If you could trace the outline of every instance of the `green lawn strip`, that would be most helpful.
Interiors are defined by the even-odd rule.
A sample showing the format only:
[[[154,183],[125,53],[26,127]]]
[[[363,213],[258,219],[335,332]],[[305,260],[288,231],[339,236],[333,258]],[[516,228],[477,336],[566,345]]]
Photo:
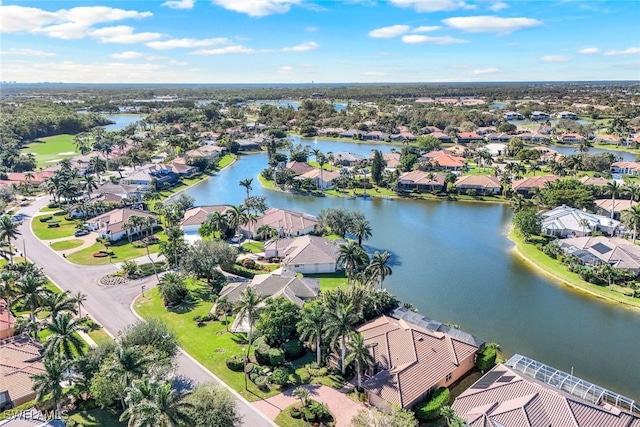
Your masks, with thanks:
[[[51,221],[59,221],[59,227],[49,228],[47,222],[41,222],[39,217],[34,218],[31,222],[32,229],[36,237],[41,240],[50,240],[59,238],[72,236],[76,230],[76,225],[79,220],[69,220],[65,218],[64,214],[60,215],[52,215]]]
[[[93,245],[73,253],[67,256],[67,260],[76,264],[85,265],[103,265],[116,262],[120,262],[148,255],[147,254],[146,248],[135,248],[132,243],[127,243],[120,245],[113,245],[108,247],[108,251],[113,251],[114,254],[112,258],[106,257],[94,257],[93,254],[105,250],[105,246],[101,243],[96,243]],[[158,242],[148,247],[151,254],[156,253],[160,250],[160,246]],[[156,236],[162,241],[166,240],[166,235],[156,232]]]
[[[248,251],[252,253],[259,253],[264,252],[264,242],[252,241],[251,242],[247,242],[242,244],[242,247]]]
[[[127,424],[119,421],[120,413],[110,408],[106,408],[104,409],[96,409],[85,411],[79,410],[70,412],[68,415],[70,420],[71,419],[85,427],[91,427],[95,426],[106,427],[126,427]]]
[[[84,242],[83,240],[79,239],[69,239],[71,240],[66,240],[55,242],[50,245],[52,249],[56,251],[67,250],[75,248],[81,246]]]
[[[178,307],[175,311],[168,311],[163,305],[156,288],[146,292],[144,297],[139,298],[134,302],[134,307],[138,314],[147,320],[154,318],[163,320],[176,334],[183,349],[239,393],[249,401],[254,401],[273,396],[281,391],[274,387],[269,392],[261,392],[251,381],[247,381],[248,391],[244,390],[244,374],[240,372],[234,372],[228,369],[225,364],[226,359],[234,355],[242,355],[243,351],[245,338],[244,334],[227,333],[222,322],[210,322],[199,328],[193,318],[197,316],[205,316],[212,307],[213,303],[209,300],[208,293],[202,291],[202,287],[190,283],[189,288],[196,291],[194,297],[195,302],[191,305]]]
[[[104,343],[108,343],[114,340],[106,333],[104,329],[100,328],[89,332],[87,334],[92,338],[95,343],[99,345]]]
[[[322,169],[331,171],[332,170],[339,170],[343,167],[334,166],[328,163],[325,163]],[[308,162],[309,165],[315,168],[320,169],[320,166],[318,162],[314,160]]]
[[[62,210],[58,207],[54,207],[44,206],[45,207],[41,208],[39,212],[48,213],[52,213],[57,212]]]
[[[310,425],[302,419],[296,419],[290,416],[290,411],[293,407],[301,405],[299,401],[283,409],[280,413],[274,420],[275,424],[281,427],[304,427]]]
[[[515,242],[518,253],[525,259],[545,272],[550,276],[571,287],[601,298],[625,304],[636,308],[640,308],[640,299],[628,297],[615,291],[609,290],[607,286],[600,286],[583,281],[578,274],[569,271],[566,266],[559,261],[549,257],[539,250],[534,245],[524,243],[524,239],[516,232],[513,229],[509,234],[508,238]]]
[[[36,158],[37,167],[45,167],[57,163],[52,160],[56,160],[73,157],[78,154],[75,153],[76,147],[74,143],[74,135],[62,134],[60,135],[52,136],[39,139],[25,146],[21,151],[21,153],[33,153]],[[62,153],[71,153],[69,154],[60,154]]]
[[[217,169],[220,170],[229,165],[236,159],[236,155],[232,154],[227,154],[220,158]]]
[[[314,278],[319,279],[320,283],[320,287],[321,291],[325,291],[340,287],[347,286],[347,280],[344,271],[339,271],[339,272],[323,274],[313,274],[305,275],[305,277]]]
[[[268,180],[261,174],[258,175],[258,180],[263,187],[267,189],[279,191],[281,191],[278,185],[275,184],[275,181],[271,180]]]

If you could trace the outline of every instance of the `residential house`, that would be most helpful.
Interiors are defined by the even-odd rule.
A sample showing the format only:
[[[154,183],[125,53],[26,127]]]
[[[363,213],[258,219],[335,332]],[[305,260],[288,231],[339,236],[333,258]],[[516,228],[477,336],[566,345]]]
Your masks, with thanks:
[[[33,389],[32,375],[43,373],[45,372],[44,366],[41,360],[42,345],[34,341],[26,334],[16,336],[4,339],[0,341],[0,409],[9,409],[23,404],[36,399],[36,393]]]
[[[306,162],[292,161],[291,161],[286,164],[285,168],[292,172],[293,175],[300,175],[310,171],[314,169],[314,168],[307,163]]]
[[[456,190],[460,193],[469,193],[470,191],[474,191],[480,195],[495,195],[501,193],[501,184],[498,178],[494,176],[476,175],[466,175],[458,178],[455,183]]]
[[[522,120],[525,118],[520,113],[513,111],[503,112],[503,118],[508,121],[509,120]]]
[[[440,173],[436,173],[419,170],[414,170],[414,171],[403,173],[399,178],[397,186],[399,191],[409,191],[430,192],[435,191],[439,192],[442,191],[445,185],[445,175]]]
[[[429,135],[434,137],[438,139],[442,143],[449,143],[453,142],[453,138],[451,136],[444,133],[440,131],[436,131],[429,134]]]
[[[548,113],[540,111],[532,111],[530,115],[531,120],[538,121],[547,120],[551,117]]]
[[[5,339],[13,336],[16,320],[11,311],[5,299],[0,299],[0,339]]]
[[[382,157],[386,164],[386,169],[395,169],[399,166],[401,154],[398,152],[381,152]],[[369,157],[370,161],[374,158],[375,154],[371,153]]]
[[[356,139],[360,137],[360,136],[364,133],[356,129],[350,129],[345,131],[341,132],[339,136],[343,138],[352,138]]]
[[[120,183],[114,183],[110,181],[107,181],[96,188],[92,193],[98,195],[112,195],[117,196],[120,200],[125,199],[134,199],[138,201],[138,202],[142,202],[143,193],[139,186],[131,185]]]
[[[274,208],[270,208],[254,223],[248,223],[240,226],[240,230],[246,235],[253,239],[257,238],[257,231],[261,226],[266,225],[271,227],[278,231],[280,237],[291,237],[304,235],[312,233],[318,223],[317,217],[307,214],[289,210]]]
[[[581,260],[584,264],[593,266],[603,264],[608,264],[621,269],[629,270],[636,274],[640,273],[640,247],[628,240],[617,237],[593,236],[585,236],[562,239],[558,240],[558,244],[565,254],[572,254]]]
[[[334,161],[334,165],[351,166],[355,165],[355,164],[365,160],[365,157],[354,153],[342,151],[333,153]]]
[[[521,427],[596,427],[613,426],[636,427],[640,426],[639,409],[636,403],[632,400],[572,375],[523,356],[516,354],[505,363],[497,365],[456,398],[452,406],[456,414],[463,417],[468,427],[506,426]]]
[[[502,143],[506,143],[510,141],[514,136],[515,135],[508,134],[503,132],[501,133],[490,133],[485,136],[486,140],[491,143],[502,142]]]
[[[154,228],[157,224],[157,216],[151,212],[127,208],[119,208],[107,212],[91,219],[86,222],[89,229],[98,233],[99,237],[107,238],[111,241],[117,241],[131,235],[135,234],[141,230],[138,229],[127,231],[125,224],[134,216],[145,218],[152,218]]]
[[[466,158],[454,156],[443,150],[438,150],[427,153],[421,156],[421,162],[426,166],[430,165],[436,167],[449,171],[460,171],[465,169],[466,165]]]
[[[621,139],[619,136],[606,134],[602,134],[600,135],[599,135],[594,138],[594,142],[604,144],[614,144],[618,145],[621,141]]]
[[[322,129],[318,129],[318,135],[320,136],[337,137],[341,135],[341,134],[346,131],[342,128],[320,128]]]
[[[600,231],[608,235],[613,235],[620,224],[619,221],[604,216],[589,213],[582,210],[563,205],[542,213],[542,232],[546,234],[561,237],[579,237],[588,235],[594,231]]]
[[[216,160],[223,156],[227,152],[227,148],[222,146],[214,145],[206,145],[190,150],[185,153],[186,157],[191,158],[196,158],[200,157],[205,158],[209,160]]]
[[[7,181],[14,183],[22,183],[41,184],[41,183],[55,175],[55,172],[46,170],[39,172],[6,172]]]
[[[450,147],[445,148],[441,151],[444,151],[446,155],[447,154],[448,154],[459,157],[467,157],[468,153],[470,152],[468,148],[462,145],[458,144],[457,144]]]
[[[544,163],[547,163],[560,157],[560,153],[558,151],[545,146],[537,146],[530,148],[533,150],[539,151],[541,153],[540,156],[540,161]]]
[[[235,142],[237,142],[239,151],[257,151],[261,150],[260,144],[257,142],[253,140],[249,139],[239,139]]]
[[[357,332],[363,335],[365,344],[370,347],[370,351],[375,363],[366,373],[366,378],[362,385],[367,397],[368,403],[382,409],[388,409],[393,405],[405,408],[410,408],[425,399],[438,388],[451,386],[475,367],[476,352],[484,342],[466,333],[446,327],[438,322],[405,309],[396,309],[388,315],[382,315],[357,328]]]
[[[398,133],[396,133],[389,135],[389,139],[392,141],[416,141],[417,137],[412,133],[408,131],[404,130],[403,130]]]
[[[364,140],[372,140],[383,141],[389,137],[389,134],[379,131],[371,131],[364,134],[363,137]]]
[[[513,181],[512,185],[512,189],[516,192],[523,195],[528,196],[532,195],[535,191],[546,187],[548,182],[549,183],[555,182],[561,179],[561,178],[555,175],[545,175],[541,176],[525,178]]]
[[[180,178],[178,174],[174,172],[170,166],[159,164],[148,164],[139,168],[123,178],[122,182],[126,184],[142,186],[146,188],[151,188],[152,184],[155,183],[156,188],[161,188],[174,185],[178,182]]]
[[[335,180],[341,176],[340,171],[334,170],[322,170],[314,168],[307,172],[296,177],[296,178],[301,180],[306,179],[311,179],[316,189],[325,190],[334,188],[335,184]]]
[[[572,112],[567,111],[564,111],[557,113],[556,117],[559,119],[570,120],[577,120],[579,119],[578,115]]]
[[[526,143],[549,143],[551,140],[548,135],[543,134],[538,132],[525,132],[517,135],[516,136],[523,140]]]
[[[294,238],[284,239],[275,239],[266,243],[264,247],[265,257],[269,259],[272,258],[280,258],[282,264],[288,270],[304,274],[334,273],[339,269],[338,262],[338,241],[330,241],[323,237],[317,236],[305,235]]]
[[[461,132],[457,134],[457,139],[458,143],[465,143],[482,142],[484,141],[484,137],[480,135],[475,132]]]
[[[199,173],[200,173],[200,168],[196,166],[187,164],[187,158],[177,158],[170,162],[169,166],[171,166],[172,171],[180,176],[185,178],[189,178],[193,177]]]
[[[610,180],[607,179],[602,177],[583,176],[578,180],[583,184],[589,186],[601,187],[605,187],[609,184]]]
[[[206,205],[191,208],[186,211],[180,224],[181,229],[184,231],[185,235],[197,235],[197,232],[200,227],[213,212],[224,213],[231,208],[226,205]]]
[[[610,218],[612,217],[617,220],[621,220],[621,213],[624,211],[629,209],[638,203],[634,201],[625,199],[618,199],[606,198],[604,199],[599,199],[595,200],[596,208],[597,212],[602,215]]]
[[[559,142],[568,144],[577,143],[584,141],[585,138],[581,135],[577,133],[567,133],[560,135],[558,138]]]
[[[623,175],[627,175],[636,176],[640,173],[640,163],[636,162],[626,161],[621,161],[612,163],[610,169],[611,173]]]

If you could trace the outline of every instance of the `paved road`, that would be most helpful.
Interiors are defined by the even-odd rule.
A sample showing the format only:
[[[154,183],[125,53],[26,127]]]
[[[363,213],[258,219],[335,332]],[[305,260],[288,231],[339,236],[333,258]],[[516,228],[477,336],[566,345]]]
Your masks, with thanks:
[[[31,231],[30,218],[49,202],[47,197],[37,200],[20,211],[25,217],[20,229],[21,234],[15,242],[16,246],[22,251],[26,252],[28,259],[43,268],[44,272],[61,288],[75,293],[80,291],[87,295],[87,300],[84,305],[84,309],[109,332],[114,335],[126,326],[139,320],[131,310],[130,305],[134,298],[140,294],[142,284],[148,289],[156,285],[156,280],[153,276],[121,285],[110,287],[101,286],[97,284],[98,279],[118,269],[115,265],[92,266],[79,266],[69,262],[36,238]],[[221,382],[209,371],[185,354],[180,354],[177,358],[178,374],[189,378],[197,383],[215,381]],[[243,418],[243,425],[254,427],[275,425],[249,403],[234,392],[238,409]]]

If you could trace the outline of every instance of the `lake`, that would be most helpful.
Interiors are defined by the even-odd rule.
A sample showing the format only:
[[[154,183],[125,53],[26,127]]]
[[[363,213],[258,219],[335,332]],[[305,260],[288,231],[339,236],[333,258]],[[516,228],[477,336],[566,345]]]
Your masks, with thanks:
[[[317,214],[324,208],[339,207],[361,210],[371,222],[374,236],[364,243],[368,251],[387,250],[393,254],[393,273],[383,285],[402,301],[410,302],[422,313],[437,320],[459,324],[461,328],[490,342],[498,342],[508,355],[520,353],[568,372],[573,368],[575,375],[632,398],[640,400],[640,370],[637,365],[640,348],[640,312],[620,307],[569,289],[548,280],[530,268],[512,252],[513,244],[506,236],[512,219],[511,209],[502,204],[374,199],[369,200],[326,197],[300,196],[262,189],[256,177],[266,166],[266,153],[240,156],[238,161],[209,180],[187,190],[196,200],[196,204],[241,204],[246,191],[238,185],[239,180],[254,177],[252,194],[266,196],[270,206]],[[388,149],[379,145],[316,140],[301,140],[326,152],[349,151],[368,156],[372,148]]]
[[[106,118],[116,123],[104,126],[105,131],[117,131],[121,130],[125,128],[129,125],[144,119],[146,115],[134,114],[117,114],[115,115],[105,115],[105,119]]]

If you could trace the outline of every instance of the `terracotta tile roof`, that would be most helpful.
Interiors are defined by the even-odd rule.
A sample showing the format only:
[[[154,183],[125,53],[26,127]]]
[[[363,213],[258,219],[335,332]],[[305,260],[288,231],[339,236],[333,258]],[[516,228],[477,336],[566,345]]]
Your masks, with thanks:
[[[626,161],[621,161],[619,162],[615,162],[611,164],[611,168],[627,169],[627,168],[631,170],[640,170],[640,163],[636,162]]]
[[[89,223],[98,223],[102,224],[99,229],[101,231],[106,233],[115,234],[121,232],[123,229],[123,225],[133,216],[157,218],[157,216],[151,212],[127,208],[121,208],[109,211],[90,220]]]
[[[286,164],[286,168],[290,170],[295,174],[303,174],[314,169],[314,168],[307,163],[306,162],[292,161]]]
[[[241,227],[244,229],[251,232],[259,229],[263,225],[268,225],[276,229],[280,229],[285,235],[295,235],[309,228],[313,228],[318,222],[317,218],[314,216],[289,210],[274,208],[270,208],[254,223],[249,223]]]
[[[32,387],[30,376],[44,371],[44,366],[40,361],[41,357],[40,353],[42,346],[38,343],[31,340],[28,336],[23,334],[0,341],[0,392],[8,392],[9,398],[13,401],[17,401],[31,395],[35,396]]]
[[[411,323],[383,315],[359,327],[357,331],[363,335],[366,344],[373,344],[372,352],[383,370],[365,381],[362,386],[369,392],[376,395],[389,402],[406,408],[412,406],[430,389],[451,373],[467,358],[474,358],[478,347],[458,340],[447,334],[439,332],[433,332]]]
[[[546,176],[531,177],[513,181],[512,186],[514,190],[528,190],[536,188],[545,188],[548,182],[554,182],[561,179],[561,178],[555,175],[544,175]]]
[[[218,212],[223,213],[227,211],[230,207],[226,205],[211,205],[207,206],[201,206],[192,208],[186,211],[181,222],[180,226],[200,225],[205,222],[205,221],[210,214],[214,212]]]
[[[417,185],[422,185],[443,186],[445,181],[445,175],[438,173],[429,172],[418,170],[413,171],[404,173],[399,177],[399,182],[406,184],[413,183]],[[434,176],[430,179],[430,175]]]
[[[604,187],[608,185],[609,181],[608,179],[601,177],[595,177],[585,176],[581,178],[580,179],[580,183],[581,182],[585,185],[590,185]]]
[[[5,299],[0,299],[0,331],[7,331],[7,330],[11,331],[14,327],[16,322],[15,318],[11,312],[11,311],[7,309],[7,303]]]
[[[332,264],[337,262],[338,254],[338,250],[335,244],[325,238],[318,236],[305,235],[292,239],[281,240],[277,242],[273,241],[268,242],[265,246],[265,251],[273,245],[278,245],[278,254],[283,260],[283,265],[296,264]]]
[[[456,181],[455,186],[462,188],[490,188],[494,189],[497,188],[501,188],[501,185],[499,179],[493,176],[477,175],[467,175],[459,177]]]
[[[622,199],[616,199],[615,202],[612,199],[608,198],[606,199],[599,199],[595,200],[595,203],[598,208],[611,212],[612,208],[616,212],[621,212],[630,208],[638,203],[634,201],[630,200]]]

